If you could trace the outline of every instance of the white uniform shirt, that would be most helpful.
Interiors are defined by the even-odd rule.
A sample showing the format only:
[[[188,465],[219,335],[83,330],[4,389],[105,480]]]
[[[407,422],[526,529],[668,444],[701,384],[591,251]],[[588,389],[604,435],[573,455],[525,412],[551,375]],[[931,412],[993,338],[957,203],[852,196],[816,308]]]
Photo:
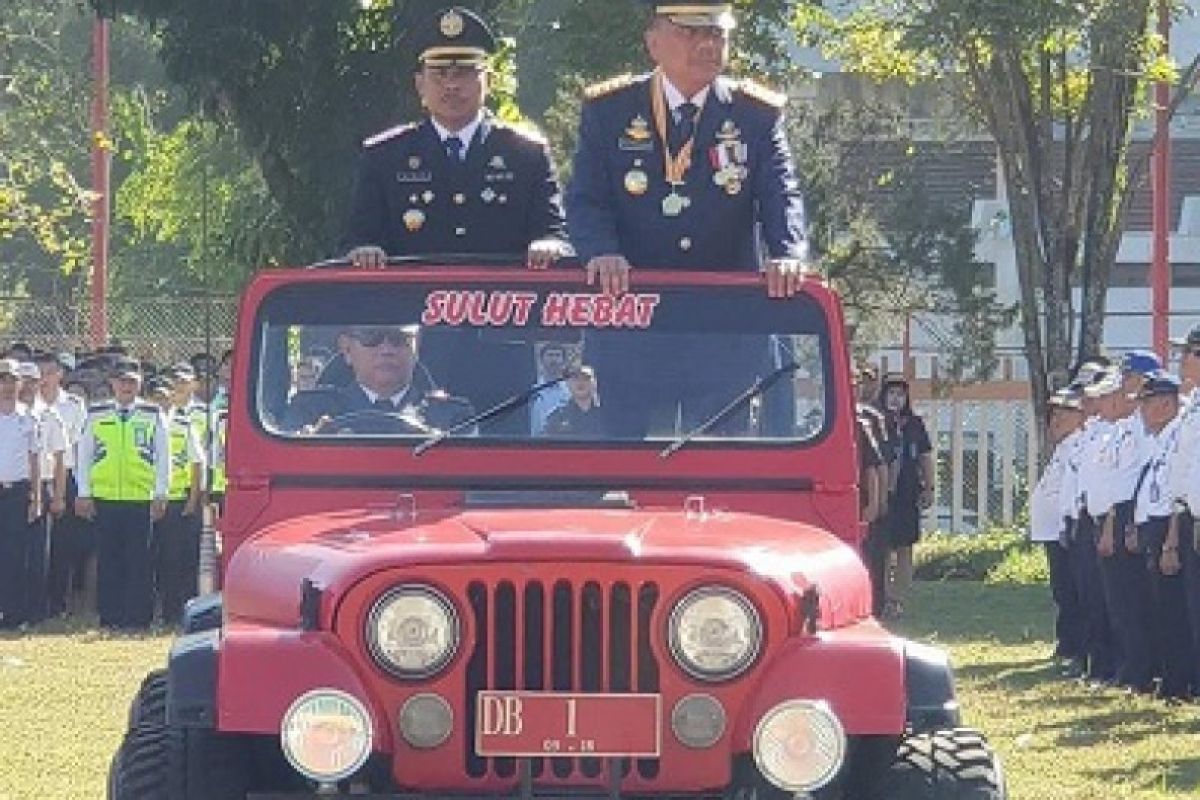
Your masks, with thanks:
[[[1030,504],[1030,540],[1036,542],[1054,542],[1058,540],[1065,526],[1061,495],[1070,469],[1068,464],[1069,447],[1065,438],[1055,449],[1032,493]]]
[[[1200,470],[1196,466],[1196,461],[1200,456],[1200,390],[1194,390],[1190,395],[1183,397],[1181,411],[1177,420],[1179,428],[1169,470],[1172,495],[1174,499],[1184,502],[1191,508],[1200,511]]]
[[[165,415],[160,412],[155,414],[156,424],[154,439],[155,452],[154,456],[155,478],[154,498],[166,499],[169,487],[171,462],[168,429]],[[78,444],[76,479],[79,497],[91,498],[90,472],[94,461],[95,446],[96,442],[92,430],[94,415],[90,413]],[[119,410],[130,410],[131,406],[121,406],[107,403],[100,407],[105,414],[113,408]]]
[[[64,452],[64,465],[69,470],[73,470],[76,464],[75,450],[87,418],[87,406],[83,399],[60,388],[57,396],[49,405],[57,412],[65,427],[65,433],[67,440],[67,447]],[[37,400],[38,404],[46,404],[39,393]]]
[[[41,480],[50,481],[54,479],[54,455],[62,452],[65,466],[66,454],[69,449],[69,442],[66,425],[56,409],[45,403],[39,396],[33,403],[32,413],[38,424],[38,443],[41,456],[40,461]]]
[[[1056,447],[1055,454],[1061,454],[1063,461],[1063,470],[1059,496],[1059,516],[1078,519],[1081,506],[1081,492],[1079,482],[1080,457],[1084,438],[1084,428],[1080,428],[1069,435]]]
[[[1149,459],[1149,443],[1139,418],[1136,414],[1111,424],[1091,458],[1084,460],[1081,473],[1089,514],[1096,519],[1122,503],[1133,500],[1134,492],[1143,467]]]
[[[39,452],[36,420],[24,405],[18,404],[13,413],[0,413],[0,484],[31,480],[29,458],[30,453],[36,454]]]
[[[1153,518],[1164,518],[1172,515],[1174,508],[1174,498],[1171,492],[1171,463],[1181,429],[1180,417],[1176,417],[1156,435],[1146,434],[1151,443],[1150,458],[1141,477],[1135,505],[1134,522],[1139,525],[1144,524]]]
[[[1096,485],[1099,471],[1096,466],[1099,462],[1101,450],[1113,427],[1112,423],[1097,417],[1091,417],[1086,422],[1082,431],[1075,456],[1076,476],[1076,490],[1075,503],[1078,510],[1074,516],[1078,517],[1082,513],[1091,511],[1090,493],[1101,490]],[[1099,503],[1103,498],[1097,497]]]

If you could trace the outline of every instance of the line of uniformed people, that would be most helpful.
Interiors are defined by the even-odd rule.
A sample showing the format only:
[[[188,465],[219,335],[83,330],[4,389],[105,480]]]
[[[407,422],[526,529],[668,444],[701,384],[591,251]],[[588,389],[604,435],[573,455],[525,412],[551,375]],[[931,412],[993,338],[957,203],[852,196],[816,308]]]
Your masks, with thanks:
[[[1200,329],[1199,325],[1177,344],[1182,349],[1179,376],[1169,373],[1154,354],[1144,351],[1129,352],[1114,364],[1100,358],[1081,364],[1071,385],[1050,397],[1049,441],[1054,450],[1031,497],[1031,534],[1046,550],[1056,611],[1056,656],[1065,662],[1065,673],[1099,686],[1114,686],[1176,702],[1200,696],[1200,546],[1191,509],[1200,507],[1200,470],[1193,467],[1200,454]]]
[[[201,383],[190,363],[182,363],[144,383],[140,363],[111,352],[89,357],[69,379],[58,356],[30,352],[17,345],[0,362],[0,627],[19,627],[65,613],[90,613],[90,576],[95,575],[95,605],[102,627],[137,628],[151,624],[157,604],[164,624],[178,623],[186,601],[197,593],[201,533],[208,500],[220,501],[224,491],[224,393],[212,397],[212,412],[195,394]],[[92,405],[64,388],[64,380],[82,379],[86,372],[105,374],[104,383],[74,382],[74,387],[92,391],[96,400]]]

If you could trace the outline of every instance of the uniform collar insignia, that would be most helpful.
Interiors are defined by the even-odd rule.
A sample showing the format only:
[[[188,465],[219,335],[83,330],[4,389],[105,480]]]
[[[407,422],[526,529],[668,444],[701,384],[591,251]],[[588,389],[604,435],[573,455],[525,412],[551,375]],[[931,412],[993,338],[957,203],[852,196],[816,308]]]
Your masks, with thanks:
[[[497,154],[492,157],[488,165],[493,169],[500,170],[506,169],[506,163],[502,155]]]

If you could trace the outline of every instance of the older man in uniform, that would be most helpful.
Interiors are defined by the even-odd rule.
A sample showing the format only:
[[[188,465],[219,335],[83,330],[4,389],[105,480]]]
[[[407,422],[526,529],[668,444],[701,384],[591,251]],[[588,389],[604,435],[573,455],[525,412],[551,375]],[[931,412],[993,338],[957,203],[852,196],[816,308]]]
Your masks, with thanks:
[[[151,553],[152,524],[162,518],[166,510],[170,476],[170,443],[165,417],[157,406],[139,400],[143,377],[139,363],[126,359],[115,363],[112,380],[113,400],[91,407],[77,450],[77,515],[95,522],[98,558],[98,606],[101,626],[116,628],[138,628],[148,626],[153,616],[153,581]]]
[[[17,364],[10,359],[0,359],[0,628],[10,628],[26,623],[26,583],[25,560],[28,527],[41,517],[40,454],[36,420],[27,407],[18,403],[18,385]]]
[[[1155,651],[1161,660],[1161,680],[1157,694],[1171,702],[1189,698],[1193,691],[1192,647],[1181,566],[1178,529],[1171,524],[1174,502],[1171,490],[1170,470],[1179,435],[1179,380],[1165,371],[1148,376],[1138,395],[1139,412],[1151,443],[1150,457],[1138,481],[1134,512],[1139,542],[1149,576],[1150,600],[1147,617],[1142,621],[1155,639]]]
[[[1070,569],[1066,524],[1061,511],[1061,497],[1068,468],[1068,457],[1084,421],[1078,390],[1063,389],[1050,396],[1049,442],[1055,447],[1032,494],[1030,505],[1030,540],[1044,546],[1049,569],[1052,595],[1056,608],[1055,628],[1056,642],[1054,657],[1067,662],[1067,673],[1074,677],[1082,676],[1086,665],[1082,608]]]
[[[489,76],[487,62],[497,43],[488,26],[474,13],[458,6],[437,13],[415,35],[420,43],[414,83],[429,116],[425,121],[391,128],[364,140],[348,234],[349,258],[356,267],[382,267],[387,257],[427,254],[525,254],[530,268],[544,268],[567,253],[560,191],[546,141],[530,129],[502,123],[484,111]]]
[[[1085,363],[1078,370],[1072,387],[1082,392],[1081,404],[1085,422],[1077,437],[1066,443],[1066,467],[1061,495],[1068,539],[1068,558],[1078,597],[1083,610],[1084,648],[1086,655],[1085,679],[1098,684],[1109,684],[1115,681],[1117,652],[1102,586],[1097,548],[1097,524],[1089,511],[1089,491],[1100,451],[1112,425],[1099,415],[1101,392],[1118,390],[1120,382],[1115,382],[1106,366],[1094,361]]]
[[[73,590],[84,591],[89,562],[94,550],[90,527],[75,516],[73,508],[76,491],[74,476],[76,447],[87,416],[86,404],[82,398],[63,389],[64,366],[61,358],[51,353],[40,353],[34,357],[42,378],[36,404],[54,410],[64,425],[66,439],[63,460],[65,493],[61,509],[52,503],[51,511],[54,517],[51,521],[47,601],[49,614],[55,615],[72,609]]]
[[[1200,508],[1200,467],[1196,464],[1200,457],[1200,325],[1196,325],[1183,339],[1172,342],[1181,353],[1179,368],[1182,404],[1175,447],[1169,469],[1171,492],[1176,503],[1176,513],[1172,519],[1173,537],[1178,543],[1184,581],[1187,615],[1191,634],[1192,654],[1200,654],[1200,537],[1196,536],[1195,510]],[[1193,686],[1200,693],[1200,659],[1194,659]]]
[[[1099,557],[1101,582],[1108,614],[1117,645],[1117,683],[1133,691],[1143,693],[1151,690],[1155,665],[1153,643],[1144,624],[1149,601],[1149,585],[1133,527],[1133,501],[1139,477],[1149,458],[1148,441],[1134,401],[1129,396],[1140,390],[1144,378],[1126,359],[1120,368],[1111,369],[1101,381],[1089,388],[1100,400],[1099,413],[1110,425],[1091,462],[1085,462],[1083,474],[1089,512],[1097,524],[1096,550]]]
[[[154,527],[154,562],[155,584],[164,624],[175,625],[181,622],[184,604],[197,593],[201,535],[203,524],[203,498],[206,461],[202,443],[206,429],[203,406],[198,409],[193,403],[191,367],[184,369],[178,366],[170,372],[169,397],[166,410],[171,464],[167,509],[163,517]]]
[[[571,239],[593,282],[612,295],[628,290],[630,269],[765,270],[771,295],[790,295],[799,290],[808,254],[802,199],[792,166],[782,111],[786,98],[748,81],[731,81],[722,75],[729,58],[729,33],[735,24],[731,3],[706,0],[684,3],[655,1],[644,39],[656,69],[639,77],[626,76],[589,88],[582,112],[572,180],[566,197]]]

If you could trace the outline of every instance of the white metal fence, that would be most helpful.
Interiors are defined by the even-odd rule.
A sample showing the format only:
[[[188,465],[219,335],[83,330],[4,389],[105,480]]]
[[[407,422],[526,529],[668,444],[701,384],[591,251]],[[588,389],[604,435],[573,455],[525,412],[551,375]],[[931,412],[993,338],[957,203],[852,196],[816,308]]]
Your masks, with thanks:
[[[1038,478],[1037,427],[1031,404],[1018,401],[973,401],[948,400],[918,402],[916,411],[923,416],[933,445],[936,475],[933,508],[924,516],[924,529],[966,533],[982,531],[994,526],[1009,526],[1020,523],[1026,515],[1029,493]]]

